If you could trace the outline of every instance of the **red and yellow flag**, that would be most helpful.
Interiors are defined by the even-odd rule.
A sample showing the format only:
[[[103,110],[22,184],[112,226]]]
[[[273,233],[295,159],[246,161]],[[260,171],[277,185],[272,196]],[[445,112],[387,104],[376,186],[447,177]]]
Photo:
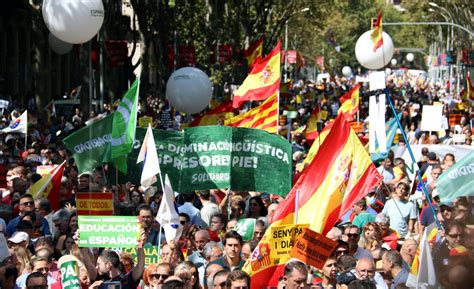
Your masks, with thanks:
[[[374,52],[380,47],[383,45],[382,28],[382,12],[379,12],[375,26],[370,36],[371,39],[374,44],[374,48],[373,50]]]
[[[234,110],[231,102],[224,102],[215,108],[210,110],[205,114],[196,118],[190,123],[190,127],[198,126],[217,125],[219,120],[221,119],[226,120],[233,117],[234,115]]]
[[[342,96],[340,98],[341,106],[338,111],[338,114],[344,114],[344,115],[348,121],[352,121],[354,119],[354,115],[359,111],[359,97],[360,83],[357,83],[351,90]]]
[[[306,139],[309,140],[313,140],[317,137],[319,133],[317,128],[317,124],[322,121],[322,113],[321,106],[319,105],[315,107],[315,108],[312,112],[309,118],[307,124],[306,133]]]
[[[246,57],[248,64],[249,69],[251,69],[254,65],[256,61],[262,57],[263,43],[264,40],[262,36],[260,39],[250,45],[249,48],[244,51],[244,56]]]
[[[369,156],[348,123],[340,114],[334,122],[331,130],[314,159],[309,165],[283,202],[279,205],[274,215],[270,221],[270,227],[252,255],[243,268],[252,277],[251,288],[263,288],[269,286],[276,286],[283,270],[286,258],[269,262],[264,257],[261,248],[266,248],[265,255],[271,255],[268,244],[273,241],[271,234],[272,227],[294,223],[296,210],[298,214],[298,224],[309,224],[311,230],[324,234],[331,229],[338,219],[349,210],[354,203],[364,197],[382,178],[371,161]],[[298,208],[294,207],[298,204]]]
[[[474,101],[474,88],[471,82],[470,77],[470,73],[468,72],[466,76],[466,88],[463,89],[461,93],[461,99],[464,100],[469,100]]]
[[[271,133],[277,133],[278,104],[278,90],[275,94],[270,97],[264,102],[259,106],[252,109],[245,113],[236,116],[225,121],[225,125],[230,126],[237,127],[241,127],[261,129]]]
[[[28,193],[32,195],[34,199],[42,198],[46,198],[50,200],[52,210],[59,210],[59,205],[61,181],[63,173],[65,166],[65,161],[60,165],[45,166],[39,169],[38,172],[43,177],[29,187]]]
[[[271,52],[271,53],[264,58],[257,61],[254,66],[251,72],[247,77],[239,88],[234,94],[233,105],[234,108],[238,108],[244,101],[263,100],[274,94],[280,88],[280,42],[278,42],[275,48]]]

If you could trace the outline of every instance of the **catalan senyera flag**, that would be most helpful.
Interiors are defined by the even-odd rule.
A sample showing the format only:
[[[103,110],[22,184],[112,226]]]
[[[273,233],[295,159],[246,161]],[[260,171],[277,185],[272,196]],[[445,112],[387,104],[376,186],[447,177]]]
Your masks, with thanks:
[[[375,26],[370,36],[371,39],[374,44],[374,48],[373,50],[374,52],[380,47],[383,45],[382,28],[382,12],[379,12]]]
[[[430,247],[428,240],[429,236],[432,231],[436,230],[436,223],[434,223],[427,227],[426,227],[421,239],[420,244],[414,257],[410,272],[406,284],[408,286],[411,288],[426,288],[437,285],[436,274]]]
[[[348,121],[352,121],[354,119],[354,115],[359,111],[359,97],[360,83],[357,83],[353,88],[342,96],[340,97],[341,107],[339,108],[338,113],[343,113]]]
[[[259,106],[252,109],[245,113],[236,116],[225,121],[225,125],[230,126],[237,127],[241,127],[261,129],[271,133],[277,133],[278,107],[278,91],[270,97],[264,102]]]
[[[247,60],[248,66],[250,68],[252,68],[257,60],[262,57],[263,45],[264,40],[262,36],[261,38],[256,41],[249,46],[249,48],[244,51],[244,54]]]
[[[50,200],[51,206],[54,211],[59,210],[59,193],[61,185],[61,180],[65,166],[65,161],[60,165],[50,166],[49,168],[45,168],[41,171],[43,177],[28,188],[28,193],[32,195],[35,200],[42,197]]]
[[[190,123],[190,127],[198,126],[217,125],[220,118],[226,120],[232,118],[234,115],[234,109],[231,102],[224,102],[215,108],[210,110],[205,114],[195,119]]]
[[[233,107],[238,108],[244,101],[261,100],[266,99],[279,90],[280,84],[280,42],[278,42],[275,48],[264,58],[257,61],[252,70],[237,91],[235,91],[233,101]]]
[[[339,218],[349,210],[354,203],[362,198],[382,179],[359,140],[357,136],[343,116],[339,115],[336,119],[326,139],[322,144],[318,153],[291,190],[289,194],[278,207],[263,238],[243,268],[252,277],[251,288],[276,287],[279,279],[283,274],[284,265],[287,259],[282,257],[278,262],[269,262],[267,255],[271,255],[269,243],[273,241],[271,234],[272,228],[283,225],[294,224],[296,210],[298,214],[298,224],[308,224],[311,230],[324,234],[329,231]]]

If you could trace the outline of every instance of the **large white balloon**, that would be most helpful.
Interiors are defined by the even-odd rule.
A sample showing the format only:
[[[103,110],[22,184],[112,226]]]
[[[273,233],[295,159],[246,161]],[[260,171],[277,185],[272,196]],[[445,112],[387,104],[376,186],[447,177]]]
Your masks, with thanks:
[[[406,56],[406,60],[410,62],[412,62],[414,59],[414,54],[412,53],[408,53]]]
[[[200,112],[208,106],[212,97],[212,85],[207,75],[202,71],[193,67],[185,67],[175,71],[168,80],[166,88],[166,96],[171,105],[181,112],[192,114]]]
[[[374,70],[382,68],[390,61],[394,53],[394,49],[393,42],[391,38],[387,33],[383,32],[383,45],[374,52],[374,44],[370,38],[370,34],[373,32],[370,30],[361,35],[358,40],[356,44],[355,49],[356,57],[359,63],[366,68]]]
[[[342,70],[342,74],[347,77],[350,77],[352,75],[352,71],[350,67],[348,66],[344,66]]]
[[[394,57],[391,61],[391,65],[394,66],[397,64],[397,61]]]
[[[44,22],[52,34],[59,39],[67,43],[80,44],[88,41],[99,32],[104,20],[104,8],[102,0],[44,0],[42,10]]]
[[[66,54],[73,49],[73,44],[64,42],[55,37],[51,32],[48,37],[48,40],[50,48],[57,54],[61,55]]]

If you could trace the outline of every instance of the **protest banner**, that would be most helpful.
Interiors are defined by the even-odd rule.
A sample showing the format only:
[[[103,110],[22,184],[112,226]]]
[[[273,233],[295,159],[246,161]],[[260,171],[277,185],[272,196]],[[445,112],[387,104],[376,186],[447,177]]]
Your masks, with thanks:
[[[145,267],[149,266],[151,264],[159,264],[158,247],[159,246],[147,245],[143,247],[145,256]],[[129,253],[133,259],[135,265],[136,264],[138,263],[138,259],[137,248],[113,248],[113,250],[119,253],[124,252]]]
[[[252,218],[243,218],[245,219],[240,219],[234,227],[233,231],[235,231],[241,235],[244,241],[248,241],[253,239],[254,231],[255,227],[256,219]]]
[[[81,287],[78,275],[79,270],[78,269],[78,265],[76,261],[72,260],[70,260],[72,261],[64,262],[60,265],[61,279],[62,288],[65,289],[80,289]]]
[[[285,196],[291,188],[291,144],[285,139],[277,135],[268,133],[262,130],[221,126],[203,126],[185,129],[184,131],[166,131],[153,129],[153,133],[157,148],[161,171],[169,176],[173,189],[177,192],[185,192],[200,190],[228,188],[238,191],[258,191]],[[136,161],[146,130],[137,127],[134,147],[128,158],[129,173],[125,177],[133,182],[139,183],[141,175],[141,165],[137,165]],[[115,183],[115,172],[106,176],[110,182]],[[268,177],[268,172],[272,173],[272,177]]]
[[[91,192],[77,192],[76,197],[77,215],[94,215],[98,216],[107,215],[113,215],[114,210],[113,201],[113,193]]]
[[[78,216],[78,223],[80,234],[79,247],[97,247],[108,248],[112,247],[129,248],[137,248],[140,231],[140,226],[137,217],[125,216]]]
[[[283,263],[287,260],[291,258],[290,252],[294,244],[295,239],[302,233],[304,228],[309,228],[309,224],[293,224],[287,225],[277,226],[271,227],[270,245],[270,259],[273,264],[278,264]]]
[[[309,229],[310,228],[305,228],[302,233],[296,239],[294,243],[294,247],[290,250],[290,256],[296,258],[305,263],[315,267],[319,269],[322,269],[326,261],[331,255],[336,247],[338,243],[316,232]]]

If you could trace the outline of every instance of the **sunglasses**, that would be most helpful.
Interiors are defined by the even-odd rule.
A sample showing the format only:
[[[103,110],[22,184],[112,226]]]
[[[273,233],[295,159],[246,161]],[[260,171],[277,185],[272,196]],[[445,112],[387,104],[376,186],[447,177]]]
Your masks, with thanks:
[[[461,234],[446,234],[449,236],[454,239],[457,238],[461,238],[464,236]]]
[[[359,234],[355,233],[350,233],[345,235],[349,238],[351,238],[355,239],[359,237]]]
[[[170,276],[166,274],[152,274],[151,273],[150,278],[159,279],[160,279],[160,278],[164,280],[168,278]]]
[[[337,255],[342,255],[347,254],[347,251],[349,250],[336,250],[335,253]]]
[[[217,285],[221,288],[225,288],[226,286],[226,281],[220,283]]]
[[[30,206],[34,205],[34,202],[32,201],[28,202],[26,202],[19,204],[22,205],[26,206]]]
[[[188,222],[184,221],[180,221],[181,226],[182,225],[184,225]]]

